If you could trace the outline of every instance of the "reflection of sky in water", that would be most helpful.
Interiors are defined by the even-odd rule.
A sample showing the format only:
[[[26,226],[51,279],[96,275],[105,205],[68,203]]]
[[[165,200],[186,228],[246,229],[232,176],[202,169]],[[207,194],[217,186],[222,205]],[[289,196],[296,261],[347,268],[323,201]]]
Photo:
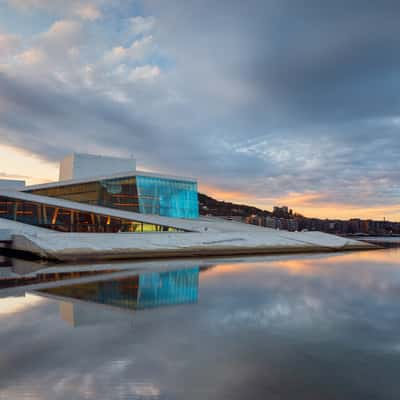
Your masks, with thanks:
[[[96,322],[72,328],[61,319],[58,301],[30,296],[22,301],[13,312],[4,313],[4,308],[12,308],[10,299],[0,300],[0,399],[218,399],[399,399],[400,385],[397,375],[400,359],[400,250],[380,251],[334,255],[272,257],[243,260],[239,263],[220,261],[219,265],[201,272],[198,303],[187,306],[156,308],[131,314],[121,310],[110,310],[98,305],[91,305],[90,315],[97,314]]]

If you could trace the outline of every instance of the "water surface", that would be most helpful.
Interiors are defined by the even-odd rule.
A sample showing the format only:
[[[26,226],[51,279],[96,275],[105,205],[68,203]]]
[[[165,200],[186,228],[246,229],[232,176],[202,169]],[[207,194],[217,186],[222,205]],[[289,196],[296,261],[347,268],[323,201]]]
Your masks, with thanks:
[[[55,287],[28,286],[29,295],[23,296],[26,291],[0,291],[0,399],[106,399],[400,399],[400,382],[398,375],[400,364],[400,248],[378,251],[315,255],[305,255],[206,261],[196,260],[163,263],[115,264],[115,275],[110,265],[101,267],[108,274],[85,274],[81,279],[65,280]]]

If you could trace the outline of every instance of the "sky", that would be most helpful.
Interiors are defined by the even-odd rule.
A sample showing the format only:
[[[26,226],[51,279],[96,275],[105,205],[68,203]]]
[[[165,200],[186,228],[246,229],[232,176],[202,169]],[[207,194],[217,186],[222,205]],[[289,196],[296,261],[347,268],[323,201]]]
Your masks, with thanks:
[[[300,0],[295,2],[287,0],[202,0],[0,0],[0,178],[26,179],[30,183],[40,183],[58,178],[57,160],[74,151],[117,156],[136,156],[139,168],[169,174],[198,177],[201,191],[220,199],[249,204],[269,209],[274,205],[286,205],[308,216],[339,218],[353,217],[400,220],[400,164],[398,155],[400,151],[400,2],[393,0],[366,2],[362,0]]]

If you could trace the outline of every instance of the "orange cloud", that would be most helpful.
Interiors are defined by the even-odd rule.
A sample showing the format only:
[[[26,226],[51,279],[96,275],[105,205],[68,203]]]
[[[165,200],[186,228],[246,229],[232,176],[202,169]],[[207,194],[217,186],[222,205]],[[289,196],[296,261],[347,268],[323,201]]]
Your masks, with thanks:
[[[213,186],[205,184],[199,182],[199,191],[221,201],[231,202],[242,203],[250,201],[250,203],[245,204],[251,204],[251,200],[249,198],[248,194],[238,191],[229,191]]]
[[[212,186],[200,184],[199,188],[200,192],[207,194],[219,200],[250,205],[267,210],[271,210],[276,205],[281,206],[285,205],[297,212],[307,217],[339,219],[349,219],[354,218],[383,220],[384,218],[394,220],[400,220],[400,205],[396,205],[362,206],[358,207],[353,204],[330,202],[327,193],[311,192],[306,192],[302,193],[292,192],[285,196],[273,196],[266,198],[257,198],[246,192],[234,191],[228,191]]]
[[[319,203],[327,197],[323,193],[308,192],[304,193],[290,192],[286,197],[280,197],[276,199],[278,205],[290,205],[290,208],[309,206],[313,206],[315,203]]]
[[[296,211],[308,217],[322,218],[345,219],[357,218],[366,219],[383,220],[384,218],[394,220],[400,220],[400,206],[395,205],[381,206],[358,207],[352,204],[338,203],[329,203],[325,205],[318,204],[312,205],[313,204],[303,206],[300,204],[296,207]]]

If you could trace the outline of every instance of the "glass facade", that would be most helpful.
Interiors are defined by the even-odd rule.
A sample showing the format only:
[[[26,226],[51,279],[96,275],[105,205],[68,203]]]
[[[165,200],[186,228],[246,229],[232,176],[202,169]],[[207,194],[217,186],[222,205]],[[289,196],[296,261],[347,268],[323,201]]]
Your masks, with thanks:
[[[44,196],[55,197],[88,204],[97,205],[124,210],[126,211],[139,212],[137,188],[135,177],[128,177],[124,178],[111,179],[99,181],[83,183],[54,187],[32,190],[31,193]]]
[[[170,305],[196,303],[198,299],[199,273],[199,266],[194,268],[171,271],[145,273],[127,278],[123,278],[107,281],[93,282],[63,286],[39,290],[42,292],[57,296],[66,297],[91,302],[110,305],[122,308],[137,309],[144,309]]]
[[[147,273],[139,275],[139,291],[137,304],[137,308],[141,309],[152,308],[165,305],[169,305],[183,303],[196,303],[198,298],[199,272],[199,267],[169,272],[157,272]]]
[[[179,218],[199,218],[199,212],[197,186],[197,182],[191,182],[144,176],[137,176],[137,184],[139,199],[139,212],[147,214],[155,214],[163,216]]]
[[[82,232],[105,233],[130,232],[175,232],[182,231],[172,227],[151,224],[100,214],[73,209],[53,206],[42,203],[22,200],[4,196],[0,196],[0,218],[8,219],[44,228],[65,232]]]
[[[144,176],[131,176],[129,177],[109,179],[94,182],[90,182],[47,188],[31,190],[31,193],[45,196],[62,198],[68,200],[107,207],[148,214],[153,214],[163,216],[181,218],[199,218],[197,186],[196,182],[185,181],[154,177]]]

